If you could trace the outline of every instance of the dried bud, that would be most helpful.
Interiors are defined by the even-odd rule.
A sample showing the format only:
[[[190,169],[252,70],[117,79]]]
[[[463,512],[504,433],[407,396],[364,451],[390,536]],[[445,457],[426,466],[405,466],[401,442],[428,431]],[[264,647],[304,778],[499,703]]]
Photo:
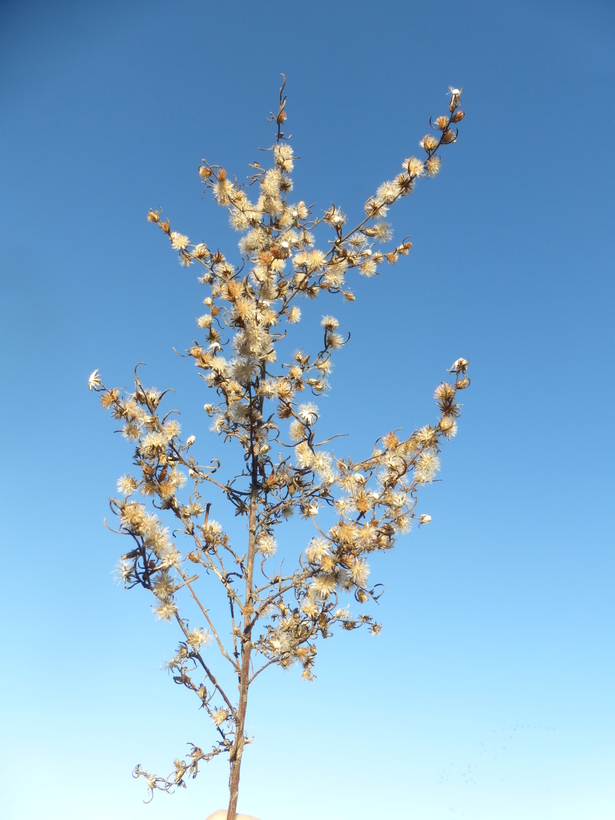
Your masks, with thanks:
[[[438,143],[432,134],[428,134],[420,141],[419,145],[428,153],[434,151],[437,147]]]
[[[383,444],[387,450],[391,449],[395,447],[399,444],[399,440],[395,433],[392,432],[383,437]]]
[[[286,259],[290,257],[291,253],[290,246],[287,241],[283,241],[277,245],[276,245],[271,248],[272,255],[277,259]]]
[[[441,158],[437,156],[430,156],[427,162],[427,171],[428,175],[433,177],[440,171],[441,165]]]
[[[453,87],[449,87],[448,95],[449,93],[451,96],[449,107],[449,111],[454,112],[457,107],[458,107],[462,90]]]
[[[270,265],[274,258],[273,254],[269,251],[260,251],[259,257],[261,262],[266,265]]]
[[[419,526],[427,524],[431,522],[431,516],[427,514],[421,514],[419,522]]]
[[[465,111],[461,109],[460,109],[456,111],[455,111],[451,117],[451,122],[454,123],[460,122],[465,116]]]
[[[194,248],[192,252],[192,257],[199,259],[207,258],[209,255],[209,251],[207,247],[204,243],[198,243]]]
[[[93,390],[99,387],[102,383],[98,369],[97,369],[90,374],[88,381],[88,389]]]
[[[456,141],[457,137],[456,133],[449,129],[447,129],[442,136],[442,144],[450,144]]]
[[[229,711],[221,708],[215,710],[212,714],[212,719],[216,726],[220,726],[224,722],[226,721],[229,715]]]
[[[206,165],[203,165],[198,168],[199,175],[203,181],[205,181],[210,178],[212,174],[212,170]]]
[[[463,378],[456,384],[456,388],[461,390],[466,388],[468,387],[470,383],[470,379],[468,378]]]
[[[449,123],[448,117],[444,116],[439,116],[434,122],[437,127],[442,131],[446,131],[447,127],[448,127]]]
[[[424,172],[424,162],[413,156],[403,161],[403,166],[407,171],[410,177],[420,177]]]
[[[147,220],[150,222],[154,223],[159,222],[159,211],[157,211],[150,209],[150,210],[147,215]]]
[[[469,361],[463,358],[459,358],[454,362],[449,371],[450,372],[462,373],[465,374],[467,370],[468,364],[469,366]],[[459,387],[458,383],[456,386]]]

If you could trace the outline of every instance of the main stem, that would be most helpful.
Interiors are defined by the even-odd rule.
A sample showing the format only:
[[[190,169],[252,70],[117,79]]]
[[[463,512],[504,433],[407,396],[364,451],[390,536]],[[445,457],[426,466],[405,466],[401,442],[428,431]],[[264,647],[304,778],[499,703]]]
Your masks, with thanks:
[[[252,598],[254,569],[256,550],[256,536],[259,483],[258,467],[259,447],[257,438],[254,434],[255,422],[252,416],[251,429],[251,482],[249,516],[249,538],[245,585],[245,599],[243,617],[243,631],[241,641],[241,662],[238,687],[239,693],[239,700],[235,730],[235,741],[230,753],[230,770],[229,785],[230,797],[226,820],[236,820],[241,763],[245,744],[245,727],[250,671],[250,659],[253,646],[251,641],[254,607]],[[254,399],[250,395],[250,404],[254,408]]]
[[[227,815],[227,820],[235,820],[237,807],[241,764],[245,741],[244,733],[247,704],[249,669],[251,649],[251,645],[246,649],[245,643],[242,652],[242,658],[239,687],[239,705],[235,733],[235,742],[230,755],[230,770],[229,785],[230,797]]]

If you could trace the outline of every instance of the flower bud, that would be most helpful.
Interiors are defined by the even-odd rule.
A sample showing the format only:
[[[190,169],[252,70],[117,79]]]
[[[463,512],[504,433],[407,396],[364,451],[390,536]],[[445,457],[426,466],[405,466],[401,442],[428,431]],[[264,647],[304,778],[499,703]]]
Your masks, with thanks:
[[[432,134],[428,134],[420,141],[419,145],[428,153],[429,153],[437,148],[438,143]]]
[[[455,111],[451,117],[451,122],[454,123],[460,122],[465,116],[465,111],[461,109],[460,109],[456,111]]]
[[[288,258],[291,254],[290,246],[287,241],[283,241],[278,245],[274,245],[271,249],[271,253],[275,259],[284,259]]]
[[[102,383],[98,369],[97,369],[90,374],[88,381],[88,388],[90,391],[95,389],[102,385]]]
[[[457,88],[449,87],[449,92],[448,92],[451,96],[449,107],[449,111],[454,112],[457,107],[458,107],[462,90]]]
[[[463,358],[459,358],[454,362],[449,371],[450,372],[465,373],[469,364],[469,361]]]
[[[441,163],[441,158],[437,156],[430,156],[427,162],[427,171],[428,175],[433,177],[440,171]]]

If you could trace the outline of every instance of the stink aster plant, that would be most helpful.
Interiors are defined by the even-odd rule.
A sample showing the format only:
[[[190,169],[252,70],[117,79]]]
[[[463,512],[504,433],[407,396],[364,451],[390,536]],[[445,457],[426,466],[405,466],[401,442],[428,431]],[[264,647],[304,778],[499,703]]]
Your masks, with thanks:
[[[120,496],[109,502],[119,521],[118,530],[131,544],[117,568],[125,587],[141,586],[152,593],[156,617],[177,624],[180,641],[167,665],[175,682],[190,690],[211,721],[214,741],[207,750],[193,743],[186,759],[175,759],[171,774],[161,777],[136,767],[134,775],[146,779],[150,800],[156,790],[171,792],[196,776],[201,764],[221,754],[230,762],[228,820],[235,820],[242,761],[246,743],[246,716],[250,686],[271,665],[287,668],[298,663],[305,681],[313,680],[318,638],[364,627],[376,635],[381,628],[368,610],[380,587],[370,581],[369,556],[392,548],[398,535],[429,522],[431,516],[417,511],[418,490],[437,475],[440,444],[457,433],[458,392],[468,387],[467,360],[459,357],[435,392],[437,419],[406,437],[389,431],[358,462],[333,452],[318,436],[318,398],[325,393],[335,354],[347,341],[333,315],[324,315],[320,350],[296,353],[289,362],[277,361],[283,338],[301,320],[301,298],[338,297],[354,302],[351,284],[355,274],[370,277],[410,252],[410,241],[392,244],[387,212],[402,197],[410,195],[421,179],[439,173],[441,148],[457,141],[456,125],[464,118],[459,89],[451,88],[447,114],[434,119],[431,132],[420,141],[423,156],[404,159],[401,173],[381,185],[365,204],[364,217],[352,228],[339,206],[317,213],[303,202],[291,200],[294,152],[285,134],[286,100],[282,84],[278,113],[271,116],[277,132],[267,169],[254,161],[247,184],[238,184],[222,167],[203,161],[198,171],[204,187],[229,214],[232,227],[241,234],[239,265],[204,242],[193,243],[155,209],[146,218],[166,236],[184,268],[197,267],[206,290],[205,311],[196,321],[201,337],[186,351],[203,377],[212,399],[204,406],[213,433],[236,446],[244,465],[234,477],[225,481],[218,458],[204,463],[196,456],[195,434],[182,439],[180,426],[163,393],[145,387],[136,368],[133,389],[106,388],[97,370],[88,381],[134,447],[133,469],[116,482]],[[314,523],[313,533],[290,569],[283,524],[296,515]],[[206,604],[209,584],[217,584],[228,601],[228,623],[214,623]],[[247,523],[242,544],[231,540],[216,507],[223,506]],[[237,682],[236,693],[224,685],[216,664],[227,665]],[[201,622],[186,616],[182,601],[190,602]],[[317,246],[316,233],[330,232],[322,249]]]

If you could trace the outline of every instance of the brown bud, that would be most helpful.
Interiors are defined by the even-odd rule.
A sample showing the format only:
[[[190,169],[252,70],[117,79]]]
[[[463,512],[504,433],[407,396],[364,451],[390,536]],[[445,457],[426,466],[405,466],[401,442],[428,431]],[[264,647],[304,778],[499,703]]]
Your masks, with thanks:
[[[383,437],[383,444],[387,450],[393,448],[399,444],[399,440],[394,432],[391,432]]]
[[[442,131],[444,131],[447,129],[449,122],[448,117],[444,116],[440,116],[434,121],[436,126]]]
[[[261,251],[259,255],[260,260],[263,264],[268,265],[273,261],[273,254],[269,251]]]
[[[159,221],[159,212],[151,209],[150,210],[147,215],[147,220],[154,223]]]
[[[466,377],[462,379],[455,384],[456,388],[460,390],[467,388],[470,384],[470,379]]]
[[[243,284],[239,281],[235,280],[228,283],[228,287],[227,287],[229,298],[230,300],[235,301],[239,298],[243,290]]]
[[[292,409],[287,406],[287,405],[280,403],[278,406],[276,411],[279,418],[283,419],[291,417],[292,413]]]
[[[465,116],[465,111],[461,109],[459,109],[453,114],[451,118],[451,122],[456,123],[461,121]]]
[[[285,259],[289,257],[291,253],[289,244],[287,241],[283,241],[278,245],[272,246],[271,251],[272,255],[277,259]]]
[[[456,134],[452,130],[448,129],[442,134],[442,143],[449,144],[455,142],[457,138]]]
[[[365,513],[371,509],[372,504],[368,496],[363,492],[357,494],[355,501],[355,505],[357,510],[361,513]]]

